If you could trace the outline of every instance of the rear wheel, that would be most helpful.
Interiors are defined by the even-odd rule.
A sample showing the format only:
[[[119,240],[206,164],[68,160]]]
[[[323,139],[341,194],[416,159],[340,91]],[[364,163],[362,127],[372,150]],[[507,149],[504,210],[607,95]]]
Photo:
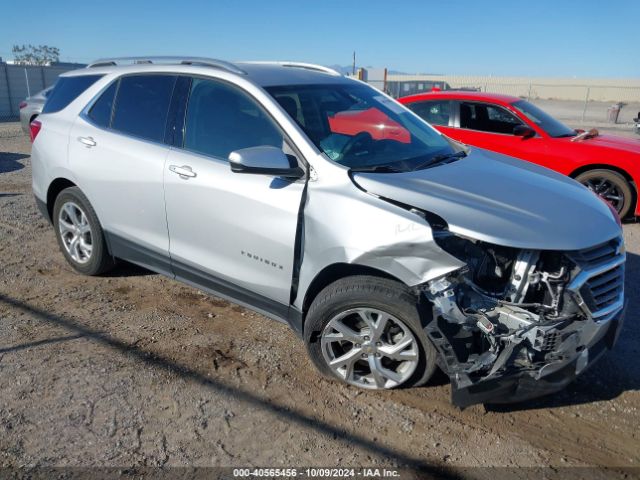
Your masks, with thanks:
[[[606,169],[596,169],[584,172],[577,176],[576,180],[591,190],[613,206],[619,214],[620,218],[625,218],[630,211],[633,201],[633,191],[631,186],[625,177],[618,172]]]
[[[62,191],[57,197],[54,204],[53,215],[54,228],[58,242],[63,254],[70,265],[76,270],[86,275],[98,275],[107,271],[114,266],[114,261],[107,250],[103,232],[96,214],[88,200],[78,187],[70,187]]]
[[[365,389],[388,389],[400,386],[412,386],[426,383],[433,374],[436,367],[436,350],[423,332],[416,298],[404,285],[391,280],[367,276],[353,276],[335,282],[324,289],[316,298],[310,307],[305,326],[305,339],[310,356],[317,368],[326,375]]]

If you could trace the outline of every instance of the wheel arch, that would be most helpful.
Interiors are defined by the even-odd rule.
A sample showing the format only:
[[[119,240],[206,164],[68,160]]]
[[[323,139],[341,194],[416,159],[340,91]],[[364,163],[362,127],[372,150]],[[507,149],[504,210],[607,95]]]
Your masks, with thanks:
[[[302,306],[303,318],[303,324],[310,306],[313,301],[322,290],[327,286],[336,281],[347,277],[359,275],[365,275],[393,280],[403,285],[408,286],[402,280],[382,270],[376,268],[358,264],[344,263],[334,263],[323,268],[313,279],[306,290]]]
[[[625,169],[609,164],[603,164],[595,163],[593,164],[584,165],[576,169],[568,175],[571,178],[576,179],[581,174],[593,170],[610,170],[620,174],[628,181],[632,192],[632,205],[628,215],[630,215],[638,210],[638,188],[635,179]]]
[[[570,173],[568,176],[574,179],[579,175],[588,171],[602,169],[611,170],[621,174],[631,183],[632,183],[635,191],[635,181],[633,177],[625,170],[619,167],[613,165],[607,164],[587,164],[579,167]]]
[[[51,182],[49,186],[47,191],[46,202],[47,212],[49,216],[49,220],[52,221],[53,219],[53,209],[56,199],[60,192],[67,188],[77,186],[75,183],[68,179],[63,177],[58,177]]]

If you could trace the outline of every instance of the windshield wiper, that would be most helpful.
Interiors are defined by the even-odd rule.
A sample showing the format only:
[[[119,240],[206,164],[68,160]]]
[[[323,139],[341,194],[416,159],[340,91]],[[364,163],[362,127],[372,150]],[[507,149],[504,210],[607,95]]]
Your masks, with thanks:
[[[414,171],[429,167],[447,160],[452,160],[466,157],[467,154],[463,151],[453,153],[449,154],[442,154],[431,157],[428,161],[418,165],[412,170]]]
[[[387,173],[399,173],[403,171],[390,165],[374,165],[372,166],[350,168],[351,172],[361,173],[362,172]]]

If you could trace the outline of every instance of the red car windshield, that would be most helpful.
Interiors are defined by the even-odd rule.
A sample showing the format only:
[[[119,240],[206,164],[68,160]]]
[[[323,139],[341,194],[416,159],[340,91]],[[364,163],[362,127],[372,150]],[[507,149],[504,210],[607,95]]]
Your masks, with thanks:
[[[537,125],[549,135],[556,138],[563,137],[572,137],[576,135],[576,131],[565,125],[554,118],[536,106],[524,100],[520,100],[513,103],[512,105],[529,119]]]
[[[268,87],[269,92],[305,132],[311,141],[333,161],[357,169],[384,166],[399,170],[409,170],[426,163],[433,157],[441,158],[457,153],[448,141],[402,106],[371,87],[354,83],[333,85],[308,85]]]

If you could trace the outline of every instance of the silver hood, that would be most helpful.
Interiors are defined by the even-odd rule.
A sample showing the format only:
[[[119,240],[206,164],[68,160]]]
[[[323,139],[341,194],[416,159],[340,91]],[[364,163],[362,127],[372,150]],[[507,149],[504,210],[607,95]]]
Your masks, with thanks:
[[[569,178],[527,162],[473,147],[466,158],[451,163],[416,171],[401,173],[354,173],[353,178],[358,186],[370,193],[437,214],[448,223],[450,231],[471,238],[509,247],[548,250],[574,250],[593,246],[620,235],[620,228],[606,204],[581,185]]]

